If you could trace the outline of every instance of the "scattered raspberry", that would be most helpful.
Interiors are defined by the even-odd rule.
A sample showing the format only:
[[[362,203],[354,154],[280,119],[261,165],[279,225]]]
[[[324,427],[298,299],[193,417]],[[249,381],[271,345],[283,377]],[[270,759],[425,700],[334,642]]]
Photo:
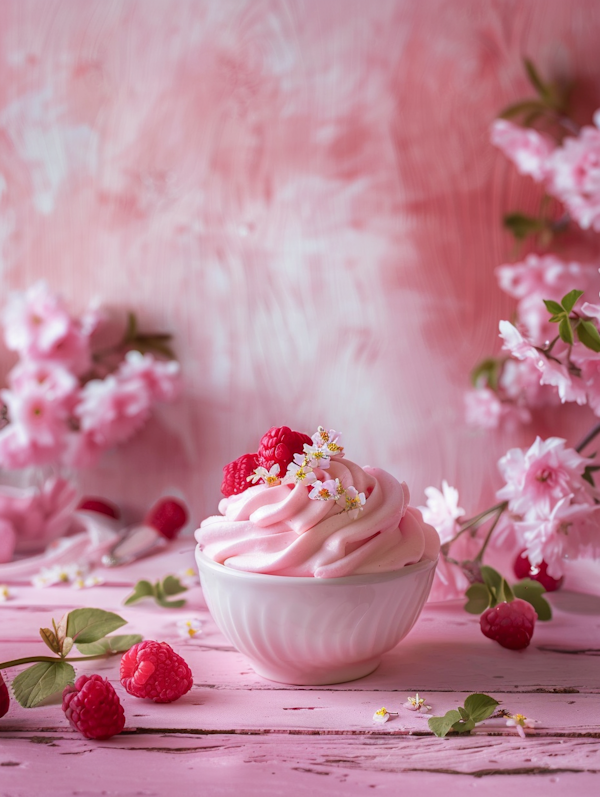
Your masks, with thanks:
[[[287,426],[282,427],[272,427],[261,439],[258,451],[258,464],[269,470],[276,463],[280,465],[279,477],[285,476],[288,464],[292,462],[294,454],[302,453],[304,444],[313,445],[310,437],[300,432],[293,431]]]
[[[525,549],[517,555],[513,565],[513,569],[515,574],[518,579],[528,578],[537,581],[544,587],[547,592],[551,592],[560,589],[564,581],[564,576],[557,579],[547,574],[547,563],[543,560],[538,567],[533,568],[528,558]]]
[[[10,704],[10,699],[8,689],[4,681],[1,672],[0,675],[0,718],[4,716],[8,712]]]
[[[91,739],[107,739],[121,732],[125,724],[124,710],[116,693],[110,682],[99,675],[95,674],[90,676],[83,675],[78,678],[73,686],[68,686],[63,690],[62,708],[69,723],[85,737]]]
[[[514,650],[519,650],[528,647],[534,631],[537,614],[531,604],[521,599],[516,598],[511,602],[503,602],[492,608],[488,608],[481,616],[480,625],[482,633],[487,637],[496,641],[503,647]]]
[[[179,532],[185,525],[188,519],[188,513],[184,504],[176,498],[170,497],[166,497],[161,499],[154,505],[146,516],[145,523],[153,527],[164,537],[170,540],[176,537]]]
[[[234,461],[230,463],[223,468],[223,480],[221,486],[221,491],[225,497],[239,494],[246,490],[250,485],[247,480],[247,477],[253,474],[254,470],[259,466],[258,459],[256,454],[244,454]]]
[[[92,511],[102,514],[117,520],[120,518],[120,509],[114,504],[104,499],[96,497],[84,497],[80,502],[77,509],[81,510]]]
[[[129,694],[141,698],[149,698],[158,703],[173,702],[189,691],[193,683],[191,670],[183,658],[178,655],[166,642],[142,641],[131,648],[122,656],[120,671],[121,683]]]

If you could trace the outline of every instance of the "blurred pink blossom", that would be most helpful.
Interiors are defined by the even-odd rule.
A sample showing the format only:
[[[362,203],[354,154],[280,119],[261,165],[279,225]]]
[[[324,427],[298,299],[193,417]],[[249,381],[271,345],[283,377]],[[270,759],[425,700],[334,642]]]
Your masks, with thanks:
[[[10,562],[14,553],[16,542],[16,534],[13,524],[7,519],[0,516],[0,563]]]
[[[125,361],[118,367],[117,378],[122,382],[130,380],[141,380],[148,390],[153,400],[166,402],[174,400],[179,394],[181,388],[180,371],[180,365],[176,360],[159,361],[151,354],[142,354],[137,351],[129,351],[125,356]]]
[[[520,127],[505,119],[496,119],[491,126],[491,142],[501,150],[515,165],[519,173],[525,175],[530,175],[538,182],[545,178],[547,161],[554,148],[552,142],[545,136],[532,129]]]
[[[102,380],[92,380],[83,387],[80,400],[75,409],[75,415],[80,423],[81,432],[93,442],[103,449],[123,442],[128,439],[144,425],[150,415],[151,407],[151,395],[146,383],[140,378],[123,380],[113,374]]]
[[[24,292],[16,292],[10,295],[2,319],[4,327],[6,344],[9,349],[17,351],[22,358],[33,360],[52,360],[63,364],[77,374],[82,374],[91,367],[91,358],[89,335],[85,333],[80,323],[71,317],[59,297],[52,293],[45,281],[40,281]]]
[[[503,401],[496,392],[486,387],[469,390],[465,394],[465,419],[468,425],[478,428],[490,430],[500,426],[509,427],[530,423],[532,415],[526,407],[511,401]]]
[[[587,126],[583,128],[577,137],[567,137],[561,146],[554,151],[547,161],[547,190],[554,196],[561,200],[574,220],[584,229],[592,228],[600,232],[600,129],[600,111],[596,111],[594,118],[595,127]]]
[[[465,510],[458,506],[459,496],[458,490],[448,484],[446,480],[442,480],[442,491],[432,486],[425,488],[425,494],[427,499],[426,506],[419,507],[424,521],[434,527],[438,533],[442,544],[452,539],[459,529],[458,519],[465,515]]]
[[[550,438],[545,441],[538,437],[527,451],[517,448],[509,450],[505,456],[500,459],[498,465],[506,484],[497,493],[498,499],[508,501],[509,512],[527,519],[535,519],[549,516],[556,503],[567,496],[572,496],[579,504],[594,505],[594,491],[590,484],[583,478],[586,466],[591,465],[593,461],[582,456],[573,449],[565,448],[565,440],[560,438]]]

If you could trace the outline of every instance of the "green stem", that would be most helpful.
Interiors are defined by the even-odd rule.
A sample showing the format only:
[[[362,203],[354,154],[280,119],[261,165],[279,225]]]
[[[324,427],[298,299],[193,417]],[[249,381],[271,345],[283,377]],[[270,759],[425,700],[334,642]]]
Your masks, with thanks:
[[[50,663],[59,662],[79,662],[107,658],[113,655],[117,655],[116,652],[99,654],[87,656],[67,658],[44,656],[34,656],[17,659],[4,662],[0,662],[0,670],[24,664],[50,662]]]
[[[445,543],[445,545],[449,546],[464,533],[475,526],[489,515],[505,506],[505,502],[503,502],[487,509],[472,518],[470,518],[463,522],[460,529],[453,538]]]
[[[502,515],[508,506],[508,502],[505,501],[497,507],[497,514],[488,532],[480,550],[473,561],[479,564],[482,562],[483,556],[494,531]]]

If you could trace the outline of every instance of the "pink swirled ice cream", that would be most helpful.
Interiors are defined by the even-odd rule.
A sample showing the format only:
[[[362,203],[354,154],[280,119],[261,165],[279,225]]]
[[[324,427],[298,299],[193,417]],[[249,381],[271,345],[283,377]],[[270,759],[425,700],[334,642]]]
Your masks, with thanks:
[[[340,434],[320,427],[310,443],[302,442],[302,451],[270,447],[269,455],[247,455],[226,467],[238,466],[249,472],[243,479],[255,483],[223,499],[219,505],[219,515],[206,518],[196,532],[196,538],[204,555],[218,563],[235,570],[276,575],[324,578],[337,578],[351,575],[394,571],[423,560],[436,561],[439,551],[439,536],[433,527],[425,523],[419,510],[409,505],[409,488],[383,469],[360,466],[345,458]],[[251,471],[255,456],[259,465]]]

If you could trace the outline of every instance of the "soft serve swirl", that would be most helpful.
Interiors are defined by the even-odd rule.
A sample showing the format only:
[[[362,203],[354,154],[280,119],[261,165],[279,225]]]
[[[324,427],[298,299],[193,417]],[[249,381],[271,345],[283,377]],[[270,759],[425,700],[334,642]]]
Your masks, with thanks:
[[[366,498],[360,513],[349,513],[336,501],[310,500],[310,487],[302,483],[259,484],[221,501],[219,505],[220,515],[207,518],[196,532],[196,538],[203,553],[216,562],[241,571],[288,576],[313,576],[319,578],[333,578],[359,574],[393,571],[422,560],[435,560],[439,552],[439,536],[435,529],[424,522],[419,510],[409,506],[409,488],[384,470],[360,466],[344,458],[332,456],[328,470],[313,469],[317,479],[338,479],[345,488],[353,487]]]

